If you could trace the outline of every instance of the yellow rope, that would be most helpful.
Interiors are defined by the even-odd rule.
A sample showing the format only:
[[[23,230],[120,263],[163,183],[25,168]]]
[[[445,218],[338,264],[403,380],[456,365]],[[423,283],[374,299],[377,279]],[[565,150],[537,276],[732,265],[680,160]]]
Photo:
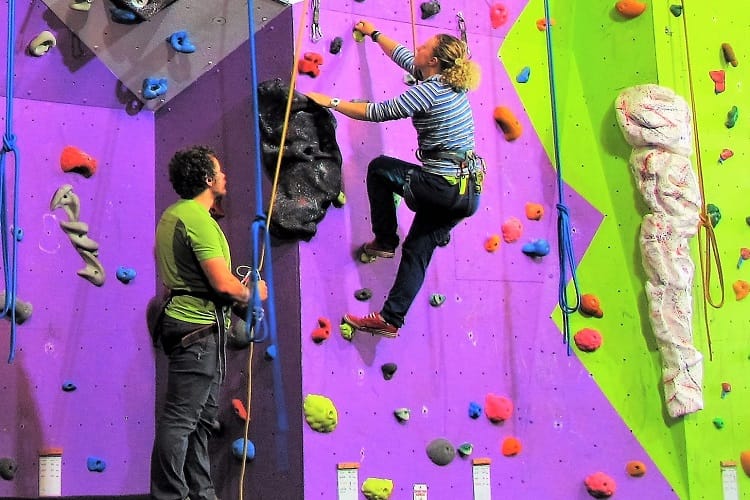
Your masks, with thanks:
[[[696,160],[698,175],[698,180],[701,200],[700,223],[698,233],[699,251],[703,290],[703,308],[709,354],[709,360],[713,359],[707,304],[717,309],[723,306],[725,298],[724,281],[719,252],[714,230],[707,212],[706,208],[700,145],[692,70],[690,59],[689,41],[687,22],[687,11],[685,7],[685,0],[682,0],[683,13],[682,17],[685,41],[686,60],[690,93],[691,108],[693,117],[693,130],[696,148]],[[710,288],[713,265],[714,263],[717,269],[720,292],[720,299],[717,304],[712,297]],[[702,231],[706,231],[705,252],[701,253],[704,243]]]
[[[416,38],[417,40],[416,29],[415,4],[414,0],[410,0],[411,25],[412,31],[412,40],[413,52],[416,56]]]

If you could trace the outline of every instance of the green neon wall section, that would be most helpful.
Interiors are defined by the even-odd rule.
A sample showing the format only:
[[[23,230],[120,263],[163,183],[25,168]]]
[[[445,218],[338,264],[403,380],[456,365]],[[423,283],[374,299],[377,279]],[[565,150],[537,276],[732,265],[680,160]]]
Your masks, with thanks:
[[[684,16],[675,17],[668,8],[679,1],[650,2],[644,15],[627,21],[615,11],[615,1],[582,0],[567,2],[551,0],[553,60],[561,171],[569,189],[577,190],[605,216],[589,249],[575,249],[582,259],[578,271],[581,293],[594,293],[600,298],[606,315],[594,325],[580,315],[571,316],[572,333],[587,326],[601,330],[605,344],[595,353],[576,352],[620,415],[682,499],[722,498],[721,460],[738,460],[741,452],[750,448],[750,418],[748,324],[750,301],[735,301],[731,284],[738,279],[750,280],[750,264],[737,268],[740,247],[750,247],[750,227],[744,220],[750,213],[747,188],[750,175],[747,164],[750,137],[743,107],[743,81],[748,63],[742,56],[750,53],[746,21],[741,21],[739,2],[684,2]],[[692,243],[696,268],[694,301],[693,340],[704,355],[704,410],[674,421],[664,412],[661,382],[661,361],[649,322],[638,238],[640,223],[646,209],[632,179],[628,163],[631,148],[622,137],[615,120],[613,101],[625,87],[658,82],[694,102],[706,202],[718,205],[724,215],[716,230],[724,278],[725,304],[721,309],[708,308],[713,360],[709,358],[697,237]],[[518,73],[527,66],[532,70],[528,84],[514,83],[535,130],[544,145],[553,164],[554,158],[546,34],[536,28],[536,21],[544,17],[544,0],[531,0],[497,53],[508,71]],[[727,90],[717,95],[707,72],[720,69],[726,70]],[[725,41],[732,45],[741,63],[735,68],[725,63],[720,47]],[[732,105],[740,107],[740,120],[732,130],[723,126]],[[740,498],[750,498],[750,479],[738,468]],[[722,293],[714,270],[710,295],[718,302]],[[732,149],[736,155],[721,165],[716,159],[723,148]],[[721,382],[732,383],[732,392],[722,397]],[[725,427],[718,429],[713,420],[722,419]],[[571,226],[575,231],[576,215],[571,213]],[[553,312],[561,325],[559,310]]]

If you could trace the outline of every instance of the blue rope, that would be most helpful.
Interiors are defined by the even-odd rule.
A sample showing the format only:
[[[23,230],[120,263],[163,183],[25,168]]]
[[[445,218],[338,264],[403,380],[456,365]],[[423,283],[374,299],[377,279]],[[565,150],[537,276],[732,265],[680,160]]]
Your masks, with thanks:
[[[248,4],[248,15],[252,102],[256,176],[256,216],[252,225],[253,257],[253,291],[252,306],[248,308],[246,332],[253,342],[261,342],[269,339],[270,343],[278,347],[275,306],[274,284],[271,254],[271,240],[263,210],[264,203],[262,185],[263,176],[260,139],[259,106],[257,91],[258,87],[256,46],[255,39],[255,2],[251,0]],[[276,434],[277,466],[281,471],[289,470],[287,438],[289,427],[281,369],[280,356],[272,358],[273,380],[273,388],[276,407],[278,430]],[[265,273],[268,295],[267,301],[268,313],[263,314],[256,281],[260,279],[259,271],[261,243],[266,252],[265,259],[266,268]],[[256,338],[250,331],[259,323],[263,325],[264,335]]]
[[[10,342],[8,364],[15,360],[16,342],[16,307],[18,242],[23,238],[23,232],[19,225],[18,219],[19,187],[20,182],[19,175],[20,156],[16,144],[16,138],[12,131],[14,90],[13,86],[14,64],[15,30],[15,0],[8,0],[8,28],[6,82],[6,129],[3,139],[3,146],[0,152],[0,240],[2,244],[3,275],[5,287],[5,301],[1,317],[10,317]],[[14,177],[13,194],[13,213],[12,226],[8,226],[7,201],[6,154],[13,152],[13,173]],[[13,235],[12,252],[9,252],[8,236]]]
[[[549,73],[554,153],[554,157],[557,173],[558,201],[556,207],[558,212],[557,227],[559,262],[559,276],[558,303],[562,312],[564,342],[567,346],[567,354],[572,355],[570,339],[570,315],[574,313],[579,309],[580,301],[580,294],[576,271],[576,263],[571,235],[568,208],[564,202],[564,186],[560,156],[557,104],[552,47],[552,36],[549,0],[544,0],[544,6],[546,27],[545,31]],[[567,291],[568,275],[572,278],[575,295],[575,303],[570,305]]]

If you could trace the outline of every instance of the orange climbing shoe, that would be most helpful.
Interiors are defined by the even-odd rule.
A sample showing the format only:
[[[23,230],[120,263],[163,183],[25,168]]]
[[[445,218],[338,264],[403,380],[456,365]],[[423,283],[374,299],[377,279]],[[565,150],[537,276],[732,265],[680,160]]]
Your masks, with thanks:
[[[347,314],[342,318],[345,323],[358,330],[368,332],[374,335],[380,335],[387,338],[394,338],[398,337],[398,328],[384,320],[380,313],[374,312],[362,317],[355,316],[350,314]]]
[[[369,256],[374,257],[389,258],[393,258],[395,255],[395,249],[386,247],[383,245],[379,244],[377,240],[374,240],[370,242],[363,244],[362,251]]]

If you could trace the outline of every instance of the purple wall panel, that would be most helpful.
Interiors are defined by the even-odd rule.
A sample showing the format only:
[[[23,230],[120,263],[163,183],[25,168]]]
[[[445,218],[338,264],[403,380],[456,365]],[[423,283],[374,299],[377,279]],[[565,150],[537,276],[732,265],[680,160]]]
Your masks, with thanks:
[[[255,150],[251,119],[252,115],[249,44],[245,42],[214,70],[207,73],[157,112],[156,129],[157,183],[157,215],[176,198],[169,184],[165,167],[175,150],[197,143],[206,144],[215,149],[227,174],[229,192],[222,204],[227,215],[220,222],[230,242],[234,266],[252,263],[250,227],[256,212]],[[274,245],[272,262],[275,282],[279,361],[281,365],[283,388],[281,395],[274,386],[273,365],[262,358],[267,342],[256,345],[252,366],[252,419],[249,438],[256,445],[256,459],[248,465],[245,489],[249,498],[274,500],[300,498],[302,489],[302,430],[297,420],[301,406],[299,328],[299,289],[297,244]],[[218,497],[237,498],[240,463],[231,456],[231,443],[243,435],[244,423],[233,414],[231,399],[246,400],[248,351],[231,351],[229,362],[229,372],[222,388],[219,418],[223,426],[223,434],[212,443],[212,462]],[[292,54],[291,13],[289,9],[256,34],[259,81],[279,77],[288,81],[293,62]],[[293,422],[289,429],[280,429],[280,418],[288,418]],[[264,200],[271,198],[266,180]],[[276,406],[280,397],[284,408]]]
[[[556,194],[555,173],[527,118],[519,112],[526,134],[516,143],[507,143],[492,119],[492,109],[502,103],[521,111],[523,107],[496,55],[501,38],[469,33],[473,58],[483,69],[483,84],[471,97],[477,123],[478,150],[488,161],[488,178],[480,212],[455,229],[450,246],[437,250],[422,289],[397,340],[386,340],[359,333],[351,343],[336,335],[319,346],[309,338],[319,316],[330,318],[335,325],[345,312],[363,313],[380,308],[395,275],[398,259],[362,265],[353,258],[357,246],[371,238],[364,174],[369,160],[381,153],[412,159],[416,137],[408,121],[373,124],[356,122],[338,114],[337,138],[343,154],[344,181],[348,202],[341,210],[331,210],[310,243],[299,246],[302,299],[303,394],[323,394],[337,405],[340,423],[332,434],[316,434],[304,422],[305,498],[328,498],[336,489],[336,463],[358,461],[360,485],[367,477],[391,478],[397,486],[393,498],[410,498],[413,483],[428,483],[430,499],[472,499],[471,461],[458,458],[444,469],[429,462],[424,449],[431,440],[443,436],[456,445],[473,442],[475,457],[490,457],[493,496],[512,498],[590,498],[583,485],[583,477],[602,469],[618,481],[618,494],[630,498],[669,498],[675,495],[577,358],[566,354],[559,329],[550,318],[557,301]],[[348,35],[356,19],[376,16],[375,23],[382,32],[411,44],[408,1],[392,6],[393,12],[374,11],[375,4],[342,2],[342,7],[321,13],[324,40],[316,45],[306,41],[302,51],[319,51],[326,57],[319,78],[300,77],[299,91],[315,90],[346,99],[361,98],[381,100],[403,91],[402,71],[388,61],[374,43],[355,44]],[[580,259],[603,217],[577,194],[568,191],[566,202],[574,216],[574,244]],[[512,420],[494,426],[483,416],[474,422],[467,415],[471,400],[483,404],[488,392],[508,396],[516,404]],[[483,243],[511,215],[523,220],[525,231],[521,242],[503,245],[494,255],[484,252]],[[545,237],[553,245],[550,256],[537,262],[520,253],[522,242]],[[652,474],[637,480],[625,476],[624,464],[632,459],[644,460]],[[525,447],[519,456],[507,459],[499,452],[503,438],[517,436]],[[546,215],[539,223],[524,219],[524,205],[528,200],[545,204]],[[327,54],[327,42],[337,34],[344,37],[343,51],[335,56]],[[390,361],[400,366],[392,381],[384,381],[379,366]],[[362,287],[372,288],[374,296],[369,303],[356,302],[352,293]],[[439,31],[438,21],[417,27],[420,41]],[[398,424],[392,413],[398,407],[411,408],[411,421]],[[444,293],[448,300],[438,309],[427,303],[432,293]],[[398,213],[403,234],[412,216],[402,204]],[[445,16],[443,30],[454,32],[454,16]],[[524,3],[517,1],[511,12],[521,12]]]
[[[17,357],[13,364],[0,364],[0,398],[6,411],[0,412],[0,455],[16,458],[20,471],[14,482],[0,481],[1,496],[37,496],[37,450],[51,446],[63,448],[62,490],[64,495],[94,494],[99,495],[146,491],[153,421],[154,364],[144,318],[145,304],[154,293],[153,230],[153,115],[130,116],[124,111],[15,99],[14,127],[20,152],[20,223],[25,235],[19,247],[18,297],[34,304],[32,319],[18,327]],[[62,184],[71,184],[80,201],[80,220],[89,224],[88,236],[99,243],[99,258],[108,275],[103,287],[96,287],[76,274],[85,264],[58,223],[69,218],[62,209],[50,211],[50,199]],[[98,171],[90,179],[60,170],[59,153],[69,144],[80,148],[98,160]],[[101,475],[87,471],[86,458],[95,455],[107,461],[107,468]],[[138,276],[127,286],[115,278],[118,266],[134,267]],[[60,389],[65,380],[75,383],[78,390],[66,393]],[[9,323],[1,323],[3,340],[8,338]],[[7,353],[7,343],[3,343],[3,359]]]
[[[103,107],[124,109],[134,96],[120,85],[117,79],[73,33],[41,0],[16,1],[15,86],[14,95],[20,98]],[[28,43],[44,30],[52,31],[58,44],[42,57],[31,57],[27,51]],[[0,11],[0,24],[3,28],[0,37],[0,54],[7,54],[7,30],[8,13],[5,4]],[[0,77],[5,83],[6,67],[4,63],[0,69]],[[0,87],[0,95],[5,95],[5,84]],[[80,16],[81,22],[85,22],[86,16]]]

